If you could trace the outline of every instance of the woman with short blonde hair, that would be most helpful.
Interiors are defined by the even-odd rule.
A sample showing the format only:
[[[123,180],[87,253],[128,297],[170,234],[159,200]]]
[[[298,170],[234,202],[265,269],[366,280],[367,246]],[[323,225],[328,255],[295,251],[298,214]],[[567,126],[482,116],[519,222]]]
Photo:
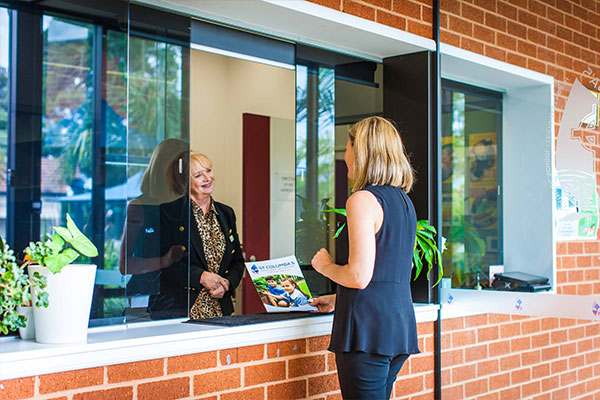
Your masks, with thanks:
[[[344,399],[389,399],[397,375],[408,356],[419,352],[415,319],[410,287],[411,269],[416,230],[416,217],[413,205],[406,193],[413,187],[414,175],[399,134],[391,122],[381,117],[369,117],[357,123],[351,128],[344,158],[348,168],[348,177],[354,180],[354,192],[346,202],[349,245],[348,265],[336,265],[326,249],[321,249],[312,259],[314,269],[338,284],[336,294],[315,299],[312,303],[322,311],[335,311],[329,350],[335,353],[341,391]]]

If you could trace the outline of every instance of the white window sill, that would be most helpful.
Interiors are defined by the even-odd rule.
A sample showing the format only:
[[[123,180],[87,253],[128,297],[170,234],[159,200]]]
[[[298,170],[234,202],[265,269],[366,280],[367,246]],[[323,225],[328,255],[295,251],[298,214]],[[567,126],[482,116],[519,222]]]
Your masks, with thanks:
[[[298,319],[233,327],[183,323],[182,319],[157,322],[147,322],[114,327],[90,328],[87,343],[63,345],[49,345],[8,337],[0,340],[0,380],[124,363],[239,347],[312,337],[330,334],[333,315],[326,315]],[[435,304],[415,304],[417,322],[430,322],[436,320],[439,306]]]

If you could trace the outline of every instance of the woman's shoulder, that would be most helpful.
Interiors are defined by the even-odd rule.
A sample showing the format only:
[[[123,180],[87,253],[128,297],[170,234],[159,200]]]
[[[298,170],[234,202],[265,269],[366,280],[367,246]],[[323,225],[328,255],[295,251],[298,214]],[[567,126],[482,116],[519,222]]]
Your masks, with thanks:
[[[225,204],[220,202],[214,201],[214,205],[218,212],[222,212],[231,215],[235,215],[233,208]]]

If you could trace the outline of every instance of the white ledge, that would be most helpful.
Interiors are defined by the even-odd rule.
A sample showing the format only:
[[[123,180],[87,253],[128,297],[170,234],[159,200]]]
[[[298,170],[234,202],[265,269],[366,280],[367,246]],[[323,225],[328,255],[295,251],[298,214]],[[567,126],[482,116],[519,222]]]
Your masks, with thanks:
[[[16,378],[146,360],[232,348],[326,335],[330,334],[333,315],[326,315],[234,327],[184,323],[180,320],[138,323],[130,325],[89,329],[87,343],[63,345],[47,345],[19,339],[15,337],[7,337],[0,340],[0,380]],[[415,304],[417,322],[430,322],[436,320],[439,306],[435,304]]]

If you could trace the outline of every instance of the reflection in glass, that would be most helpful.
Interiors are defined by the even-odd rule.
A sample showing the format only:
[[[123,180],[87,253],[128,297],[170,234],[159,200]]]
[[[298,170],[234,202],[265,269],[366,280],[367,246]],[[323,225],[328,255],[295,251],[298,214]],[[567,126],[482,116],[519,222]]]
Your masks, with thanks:
[[[65,224],[67,211],[89,237],[92,237],[91,226],[91,196],[93,171],[92,158],[92,54],[92,26],[88,24],[76,23],[50,16],[43,16],[44,53],[43,66],[44,70],[43,85],[44,89],[43,98],[41,182],[42,201],[41,234],[51,233],[52,226]]]
[[[188,133],[184,128],[182,112],[183,94],[183,48],[169,43],[141,38],[131,31],[128,42],[123,41],[124,54],[129,53],[128,73],[123,81],[123,92],[128,94],[127,108],[123,109],[127,128],[116,133],[113,141],[107,142],[107,180],[109,165],[116,176],[120,176],[125,193],[124,199],[130,200],[126,214],[121,218],[123,230],[119,233],[118,266],[126,281],[126,301],[121,312],[127,315],[128,321],[147,319],[182,317],[187,315],[187,294],[185,300],[186,306],[175,312],[169,312],[149,314],[149,305],[161,296],[162,260],[161,244],[164,234],[160,227],[160,206],[181,197],[185,193],[170,189],[168,170],[181,153],[189,150]],[[188,286],[187,258],[177,257],[184,269],[179,286],[183,288]],[[117,66],[127,67],[127,63],[113,62]],[[179,247],[187,247],[187,239]],[[187,207],[183,212],[188,213]]]
[[[309,265],[314,254],[322,247],[330,248],[329,234],[333,219],[331,215],[326,215],[320,210],[332,208],[334,203],[335,179],[335,69],[321,67],[317,68],[297,65],[296,118],[296,254],[300,265]]]
[[[7,185],[7,149],[8,139],[7,132],[8,110],[8,67],[9,25],[9,19],[8,10],[4,8],[0,8],[0,236],[6,239]]]
[[[446,237],[448,250],[443,253],[445,274],[452,277],[452,287],[470,288],[487,284],[488,266],[503,263],[502,246],[502,223],[500,189],[501,176],[500,159],[502,104],[502,95],[445,80],[443,89],[442,134],[442,202],[443,236]]]

